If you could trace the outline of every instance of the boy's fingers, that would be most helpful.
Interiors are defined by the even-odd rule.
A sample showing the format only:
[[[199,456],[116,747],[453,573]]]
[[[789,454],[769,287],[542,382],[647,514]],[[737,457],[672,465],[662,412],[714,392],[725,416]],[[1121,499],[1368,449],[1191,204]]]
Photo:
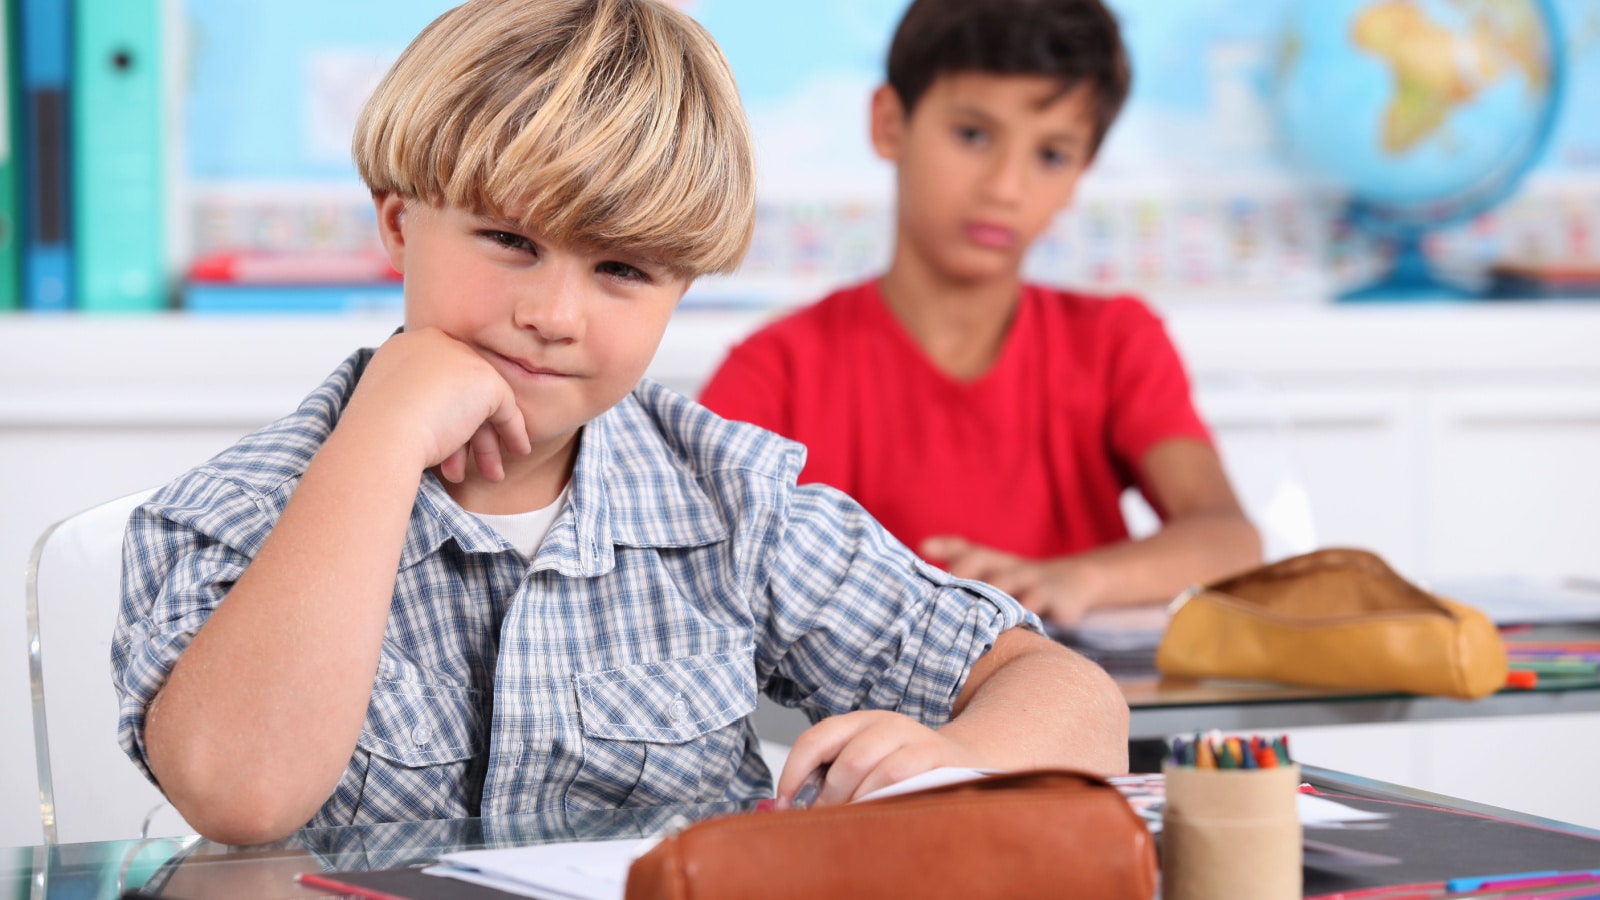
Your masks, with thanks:
[[[473,459],[480,474],[491,482],[501,481],[504,477],[504,471],[499,436],[495,429],[486,423],[479,427],[470,440]]]
[[[865,793],[863,785],[873,772],[879,768],[882,761],[900,749],[905,735],[891,728],[873,728],[870,724],[867,728],[857,731],[840,749],[830,765],[828,776],[818,800],[818,804],[843,804]]]
[[[896,713],[878,712],[867,727],[857,732],[838,753],[829,770],[829,778],[822,795],[824,802],[841,804],[857,800],[870,793],[936,767],[947,757],[941,755],[941,748],[948,742],[934,730],[908,717]]]
[[[1015,598],[1019,598],[1028,592],[1028,582],[1016,572],[1004,572],[996,575],[986,580],[988,584]]]
[[[526,422],[508,385],[501,402],[488,418],[488,423],[499,437],[499,442],[508,451],[519,456],[529,454],[532,449],[526,428]]]
[[[804,731],[791,748],[775,791],[781,808],[786,806],[808,775],[821,764],[835,762],[841,751],[859,733],[872,725],[873,721],[883,716],[895,714],[880,711],[855,711],[828,718]],[[829,779],[830,787],[835,777],[830,767]]]
[[[975,548],[970,552],[951,562],[949,570],[956,577],[974,580],[987,581],[1014,565],[1016,558],[985,548]]]
[[[1024,591],[1012,595],[1024,608],[1042,617],[1050,618],[1050,605],[1039,591]]]
[[[969,546],[965,540],[957,536],[946,535],[927,538],[921,545],[921,554],[928,558],[948,561],[952,557],[964,552]]]
[[[467,448],[464,446],[454,451],[440,463],[440,473],[448,482],[459,483],[465,478]]]
[[[1016,598],[1039,593],[1041,578],[1038,566],[1019,561],[1015,566],[1002,572],[996,573],[989,583]]]
[[[930,757],[925,748],[903,744],[878,760],[876,764],[857,785],[855,791],[848,797],[849,801],[857,800],[873,792],[935,768],[938,761]]]
[[[786,806],[809,774],[820,765],[831,761],[841,743],[832,736],[849,714],[830,718],[809,728],[799,736],[791,748],[775,789],[779,807]]]

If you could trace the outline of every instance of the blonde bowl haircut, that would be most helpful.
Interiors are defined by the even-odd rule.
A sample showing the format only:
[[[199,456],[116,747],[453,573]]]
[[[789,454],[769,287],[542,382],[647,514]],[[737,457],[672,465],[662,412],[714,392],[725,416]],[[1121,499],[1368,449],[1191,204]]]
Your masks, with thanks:
[[[657,0],[470,0],[435,19],[411,42],[368,100],[356,125],[352,151],[361,177],[372,192],[495,216],[555,242],[637,253],[683,278],[734,271],[749,246],[755,215],[755,169],[751,138],[730,68],[710,35],[691,17]]]

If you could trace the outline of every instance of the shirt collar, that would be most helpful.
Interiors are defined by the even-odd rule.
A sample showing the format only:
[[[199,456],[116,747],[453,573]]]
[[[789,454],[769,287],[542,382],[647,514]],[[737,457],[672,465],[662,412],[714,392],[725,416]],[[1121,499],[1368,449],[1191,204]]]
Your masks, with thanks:
[[[665,389],[649,383],[582,428],[567,504],[558,515],[533,561],[533,570],[551,569],[567,577],[596,577],[615,569],[615,545],[645,548],[682,548],[704,546],[727,538],[729,531],[720,508],[705,492],[681,457],[672,450],[659,415],[664,409],[648,409],[639,400],[665,393]],[[425,559],[451,539],[466,553],[515,552],[497,531],[460,507],[431,471],[425,472],[400,562],[402,570]]]

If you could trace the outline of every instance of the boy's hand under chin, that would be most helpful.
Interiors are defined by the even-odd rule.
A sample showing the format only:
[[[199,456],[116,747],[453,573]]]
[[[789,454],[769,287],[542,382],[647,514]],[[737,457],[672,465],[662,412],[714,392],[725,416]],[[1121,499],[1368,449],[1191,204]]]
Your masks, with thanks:
[[[845,803],[932,769],[949,766],[980,767],[983,762],[976,751],[965,744],[899,713],[880,710],[862,710],[830,717],[801,734],[790,751],[777,787],[778,808],[787,808],[807,776],[821,764],[829,764],[826,778],[815,805]]]
[[[465,478],[469,455],[481,475],[492,482],[504,479],[503,453],[527,455],[532,448],[513,390],[494,368],[468,345],[433,327],[393,335],[375,351],[339,423],[338,429],[375,429],[376,439],[410,442],[416,449],[419,470],[437,466],[445,480],[458,483]]]

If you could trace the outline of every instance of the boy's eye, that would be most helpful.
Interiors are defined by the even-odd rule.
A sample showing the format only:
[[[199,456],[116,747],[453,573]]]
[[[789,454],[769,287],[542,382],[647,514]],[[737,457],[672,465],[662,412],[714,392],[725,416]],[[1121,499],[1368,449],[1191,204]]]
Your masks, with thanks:
[[[648,274],[634,266],[620,261],[610,260],[599,263],[596,267],[596,271],[607,276],[625,280],[647,282],[651,280]]]
[[[533,252],[533,246],[527,238],[513,233],[496,230],[486,230],[479,233],[485,238],[500,246],[508,249],[526,252]]]
[[[983,129],[973,126],[958,126],[956,129],[956,135],[961,142],[972,145],[981,144],[987,137],[986,133]]]
[[[1041,161],[1049,168],[1058,168],[1066,166],[1069,162],[1070,158],[1068,154],[1060,150],[1053,148],[1046,148],[1040,152]]]

